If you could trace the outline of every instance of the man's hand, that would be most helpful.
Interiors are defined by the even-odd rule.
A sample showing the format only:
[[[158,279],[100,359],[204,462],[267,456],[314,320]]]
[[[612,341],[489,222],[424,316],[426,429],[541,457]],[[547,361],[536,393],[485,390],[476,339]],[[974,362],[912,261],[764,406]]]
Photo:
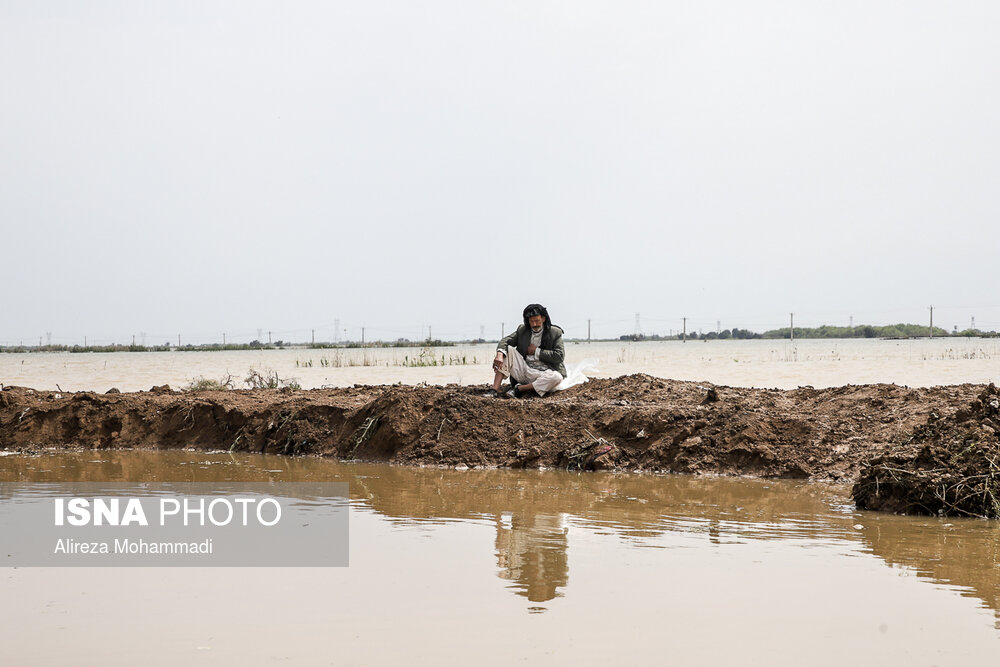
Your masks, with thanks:
[[[502,353],[498,352],[497,353],[493,363],[493,370],[496,372],[500,372],[503,364],[504,356]]]
[[[529,344],[527,351],[529,356],[534,355],[536,350],[537,350],[537,346],[533,344]]]

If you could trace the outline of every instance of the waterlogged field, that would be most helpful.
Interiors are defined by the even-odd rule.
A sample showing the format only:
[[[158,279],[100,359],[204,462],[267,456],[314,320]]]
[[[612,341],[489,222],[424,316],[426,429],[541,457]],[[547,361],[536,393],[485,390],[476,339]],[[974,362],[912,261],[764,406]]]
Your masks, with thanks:
[[[732,386],[792,388],[802,385],[821,387],[882,382],[918,386],[1000,381],[1000,339],[941,339],[887,340],[870,339],[781,341],[761,340],[570,343],[566,347],[568,365],[594,359],[600,378],[639,373],[674,379],[704,381]],[[143,390],[165,383],[179,389],[199,378],[230,381],[239,388],[251,370],[271,371],[306,388],[360,384],[449,384],[484,384],[493,380],[490,366],[495,344],[434,348],[292,349],[253,351],[115,353],[62,353],[0,354],[0,383],[46,389],[106,391],[114,386],[123,391]]]
[[[1000,532],[991,522],[899,517],[854,511],[844,486],[793,482],[547,471],[449,470],[338,463],[316,459],[181,452],[104,452],[0,456],[0,481],[82,481],[347,481],[352,512],[349,568],[11,568],[0,570],[0,661],[4,664],[440,664],[510,664],[516,661],[557,664],[814,665],[875,664],[995,665],[1000,646]]]

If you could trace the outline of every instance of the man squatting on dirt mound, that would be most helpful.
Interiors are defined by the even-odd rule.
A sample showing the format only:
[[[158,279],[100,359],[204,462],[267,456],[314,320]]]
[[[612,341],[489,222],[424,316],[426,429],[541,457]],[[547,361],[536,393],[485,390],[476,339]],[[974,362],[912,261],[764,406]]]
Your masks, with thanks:
[[[502,380],[506,377],[511,378],[511,389],[507,392],[507,396],[518,398],[524,394],[533,391],[541,397],[551,391],[563,380],[567,372],[563,362],[565,354],[561,328],[552,324],[545,308],[539,304],[529,304],[523,311],[523,323],[512,333],[499,341],[493,366],[495,376],[492,389],[484,395],[499,398]]]

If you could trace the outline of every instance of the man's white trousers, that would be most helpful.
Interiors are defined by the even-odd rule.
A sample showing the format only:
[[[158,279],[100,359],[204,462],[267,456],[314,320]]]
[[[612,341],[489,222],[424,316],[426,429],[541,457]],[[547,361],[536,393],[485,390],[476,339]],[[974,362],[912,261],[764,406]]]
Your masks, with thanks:
[[[539,396],[543,396],[554,389],[563,380],[563,376],[557,371],[551,369],[542,371],[529,366],[524,358],[514,346],[508,346],[501,371],[504,377],[511,378],[520,384],[532,384]]]

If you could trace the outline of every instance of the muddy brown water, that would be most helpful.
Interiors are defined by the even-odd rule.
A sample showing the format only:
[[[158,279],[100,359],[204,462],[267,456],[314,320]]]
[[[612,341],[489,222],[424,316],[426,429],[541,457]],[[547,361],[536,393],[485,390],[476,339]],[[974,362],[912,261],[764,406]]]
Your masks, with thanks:
[[[59,481],[347,481],[351,491],[351,563],[349,568],[121,568],[0,568],[0,664],[463,664],[509,664],[517,660],[555,664],[659,663],[725,665],[996,665],[1000,651],[1000,527],[996,522],[906,517],[855,511],[846,486],[788,481],[518,470],[458,470],[341,463],[323,459],[176,451],[89,451],[0,456],[0,480],[36,483]]]

